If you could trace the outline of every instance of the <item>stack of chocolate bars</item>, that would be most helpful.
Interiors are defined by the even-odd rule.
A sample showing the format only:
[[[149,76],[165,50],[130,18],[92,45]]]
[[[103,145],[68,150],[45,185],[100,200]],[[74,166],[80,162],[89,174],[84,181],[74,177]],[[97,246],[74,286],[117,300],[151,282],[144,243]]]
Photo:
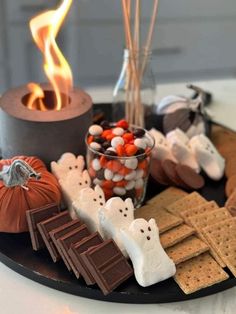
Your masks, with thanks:
[[[61,212],[56,204],[51,204],[40,208],[34,209],[27,211],[26,215],[33,249],[37,251],[46,247],[51,256],[53,261],[56,262],[62,259],[68,270],[73,272],[77,278],[83,277],[87,285],[97,284],[106,296],[108,294],[133,275],[133,269],[113,240],[108,240],[104,241],[98,232],[91,233],[86,226],[80,219],[72,220],[68,211]]]

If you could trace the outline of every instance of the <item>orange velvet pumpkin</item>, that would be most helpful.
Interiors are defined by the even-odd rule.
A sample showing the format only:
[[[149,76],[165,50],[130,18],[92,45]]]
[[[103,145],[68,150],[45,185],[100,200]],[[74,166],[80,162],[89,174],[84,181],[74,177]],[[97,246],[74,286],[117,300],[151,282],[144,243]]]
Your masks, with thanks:
[[[18,233],[27,231],[28,229],[26,218],[26,212],[27,210],[40,207],[50,203],[55,203],[60,204],[61,200],[61,194],[57,179],[47,169],[43,162],[39,159],[35,157],[18,156],[11,159],[5,160],[0,160],[0,171],[2,171],[4,166],[12,165],[13,162],[18,159],[25,161],[29,166],[33,168],[35,172],[40,173],[41,177],[39,180],[30,177],[26,185],[27,189],[20,186],[7,187],[1,179],[0,182],[0,232]]]

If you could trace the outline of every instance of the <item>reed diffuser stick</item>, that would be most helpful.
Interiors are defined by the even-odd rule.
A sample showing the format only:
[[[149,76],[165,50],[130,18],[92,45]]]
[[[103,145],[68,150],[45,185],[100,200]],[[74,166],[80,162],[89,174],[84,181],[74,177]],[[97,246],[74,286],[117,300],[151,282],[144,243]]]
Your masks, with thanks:
[[[154,29],[157,16],[158,10],[158,6],[159,0],[154,0],[153,14],[152,15],[149,31],[146,43],[145,48],[146,49],[149,51],[150,49],[153,37]]]
[[[140,10],[141,6],[140,4],[140,0],[136,0],[135,13],[134,32],[134,47],[135,51],[134,52],[135,56],[136,66],[138,73],[138,81],[136,82],[135,89],[135,95],[134,102],[135,100],[135,105],[133,106],[135,111],[135,124],[137,124],[141,113],[141,107],[140,86],[139,69],[140,63],[139,65],[140,51]]]
[[[132,28],[133,30],[133,35],[131,31],[132,11],[132,0],[121,0],[122,4],[124,23],[125,36],[126,44],[126,49],[128,49],[129,53],[127,57],[129,61],[127,66],[126,85],[125,89],[126,93],[125,116],[129,123],[134,124],[144,127],[144,104],[142,103],[141,90],[142,82],[148,58],[149,57],[148,52],[150,51],[153,38],[154,29],[157,15],[158,11],[158,0],[154,0],[152,18],[151,16],[149,29],[145,43],[143,59],[141,61],[140,49],[141,51],[141,34],[141,0],[135,0],[134,24]]]
[[[128,10],[127,4],[126,0],[122,0],[122,3],[124,15],[125,31],[125,32],[127,36],[127,41],[128,47],[131,51],[132,53],[133,49],[133,44],[132,39],[130,26],[130,22]]]
[[[131,71],[131,67],[129,61],[127,60],[126,75],[125,89],[126,93],[125,113],[125,119],[128,121],[130,121],[130,99],[129,101],[130,95],[130,89]],[[125,33],[126,45],[126,49],[129,50],[128,31],[126,25],[125,19],[125,15],[123,14],[124,25]],[[131,9],[131,0],[127,0],[127,4],[128,20],[129,25],[130,25]]]
[[[129,49],[128,31],[127,26],[126,28],[126,23],[125,16],[123,13],[123,17],[124,25],[125,35],[126,49]],[[128,19],[128,23],[130,24],[131,8],[131,0],[127,0],[126,3],[127,1],[127,9]]]
[[[129,14],[126,0],[122,0],[122,4],[124,16],[125,26],[126,30],[124,31],[127,33],[128,45],[130,54],[129,58],[131,66],[132,74],[133,74],[132,77],[133,78],[135,83],[134,84],[135,86],[138,82],[138,74],[136,66],[134,48],[134,44],[132,40],[131,29],[129,17]],[[132,108],[135,106],[132,103],[132,99],[131,102],[131,110],[136,110]],[[133,99],[133,97],[130,98]],[[131,115],[132,117],[132,112]]]
[[[141,79],[145,70],[147,61],[148,59],[148,55],[150,50],[153,37],[155,24],[156,20],[157,17],[159,0],[154,0],[153,12],[151,20],[148,34],[146,43],[144,47],[144,58],[140,75]]]
[[[140,0],[136,0],[135,17],[134,35],[134,43],[135,53],[138,53],[140,49],[140,7]]]

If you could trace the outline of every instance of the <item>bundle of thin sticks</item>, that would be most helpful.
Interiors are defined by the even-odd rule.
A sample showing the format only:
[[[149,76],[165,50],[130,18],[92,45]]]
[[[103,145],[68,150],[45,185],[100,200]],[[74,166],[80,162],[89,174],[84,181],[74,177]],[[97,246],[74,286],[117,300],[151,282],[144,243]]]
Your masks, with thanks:
[[[154,0],[154,5],[148,33],[145,43],[143,48],[140,41],[141,19],[141,0],[135,0],[134,17],[132,19],[132,0],[122,0],[122,7],[123,11],[125,35],[126,43],[126,48],[129,52],[129,63],[127,68],[126,79],[126,94],[125,113],[125,117],[128,122],[139,126],[144,128],[144,105],[141,98],[141,91],[142,81],[151,48],[154,30],[158,9],[158,0]],[[141,48],[143,52],[142,58],[140,58]]]

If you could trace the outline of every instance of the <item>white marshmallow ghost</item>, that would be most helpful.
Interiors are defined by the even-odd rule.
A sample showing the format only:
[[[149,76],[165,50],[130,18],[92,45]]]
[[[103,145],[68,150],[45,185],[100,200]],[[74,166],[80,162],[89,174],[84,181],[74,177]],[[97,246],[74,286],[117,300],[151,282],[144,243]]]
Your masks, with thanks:
[[[80,155],[76,157],[74,154],[67,152],[68,153],[64,153],[57,162],[53,161],[51,163],[51,170],[58,180],[60,179],[64,179],[70,171],[75,170],[79,172],[82,172],[85,164],[84,157]]]
[[[87,170],[85,170],[81,173],[76,170],[78,169],[74,169],[69,172],[65,178],[59,180],[59,183],[63,194],[64,200],[66,203],[69,209],[72,210],[72,203],[79,197],[79,193],[82,189],[90,186],[91,184],[91,180],[89,174]]]
[[[89,187],[82,189],[79,193],[79,197],[74,201],[72,205],[77,215],[88,227],[91,232],[95,232],[98,231],[102,236],[102,230],[101,230],[98,216],[98,212],[100,208],[105,206],[105,198],[104,193],[100,186],[96,185],[94,189],[93,189]]]
[[[190,146],[192,150],[195,155],[198,162],[202,168],[211,179],[215,180],[219,180],[223,177],[224,173],[225,165],[225,161],[224,159],[219,153],[213,144],[204,134],[200,134],[193,137],[190,141]]]
[[[155,147],[153,151],[153,155],[158,159],[162,161],[168,159],[173,161],[176,162],[176,160],[172,153],[165,136],[160,132],[153,128],[149,131],[154,138],[155,140]]]
[[[130,224],[134,219],[134,206],[132,201],[129,197],[124,201],[119,197],[113,197],[107,201],[104,207],[99,210],[99,221],[105,238],[112,238],[116,243],[124,255],[127,257],[127,254],[123,244],[120,238],[120,228],[127,229]]]
[[[197,172],[201,171],[198,163],[189,145],[189,139],[187,135],[181,130],[177,128],[177,129],[174,130],[168,133],[166,137],[172,152],[174,156],[180,164],[182,164],[190,167],[196,171]]]
[[[134,220],[130,225],[128,229],[121,229],[121,239],[130,258],[133,264],[135,277],[140,286],[146,287],[167,279],[175,274],[176,270],[174,262],[168,257],[160,243],[159,232],[158,228],[154,219],[150,219],[148,222],[141,218]]]

